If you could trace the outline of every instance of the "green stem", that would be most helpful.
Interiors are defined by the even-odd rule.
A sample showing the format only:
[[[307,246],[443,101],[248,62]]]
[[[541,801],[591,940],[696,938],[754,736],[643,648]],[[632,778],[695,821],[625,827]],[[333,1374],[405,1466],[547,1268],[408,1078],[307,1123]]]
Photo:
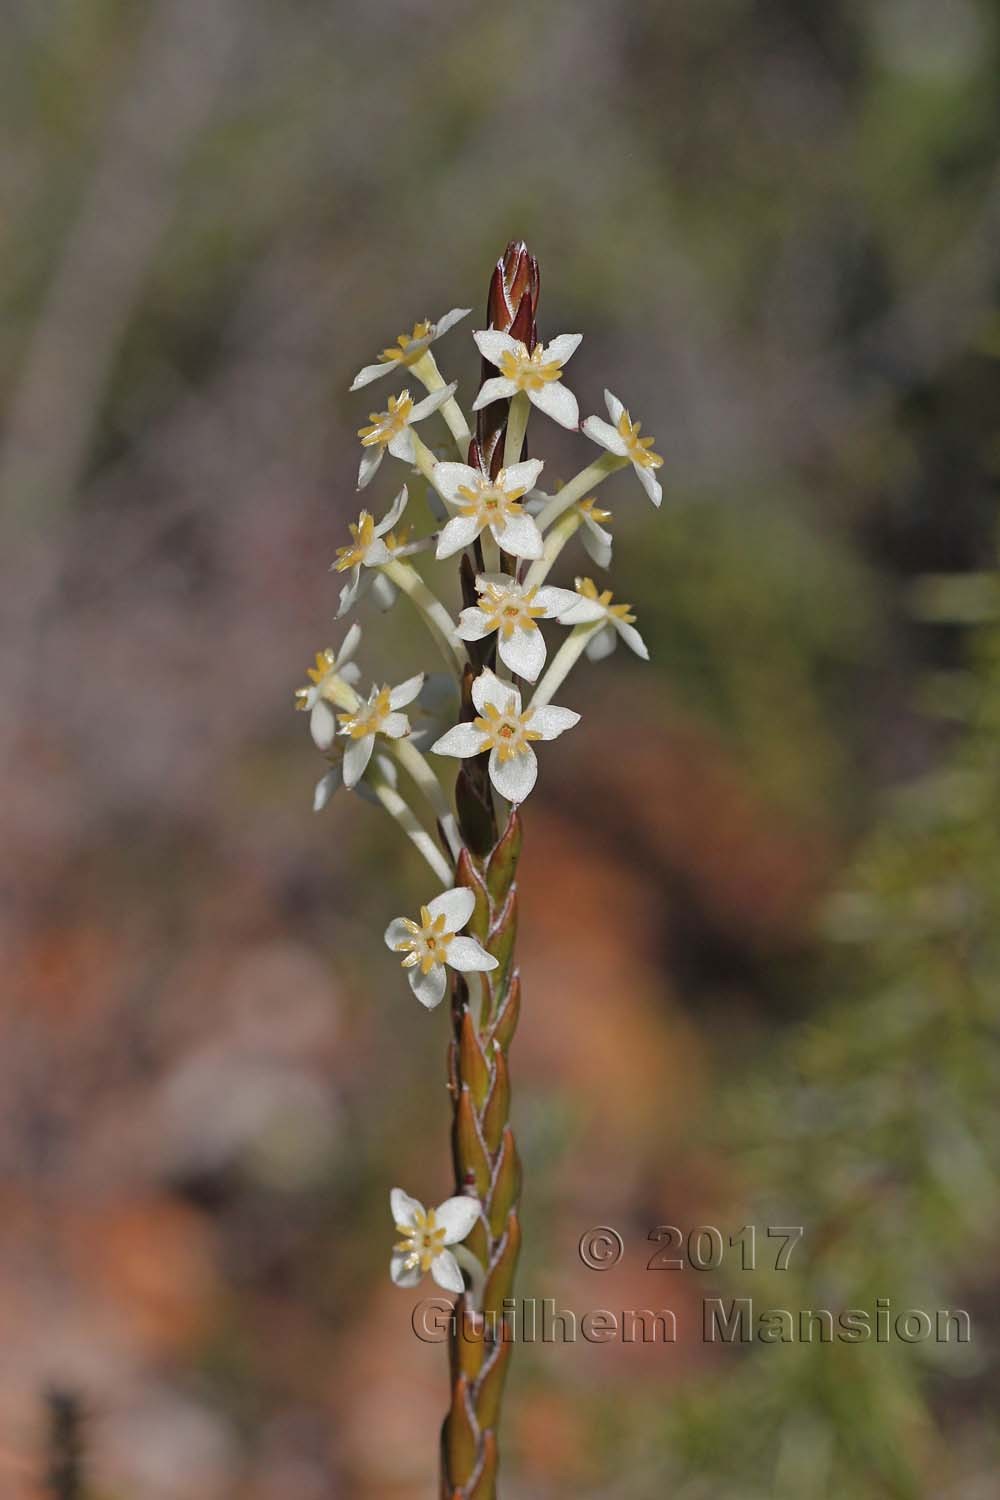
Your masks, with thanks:
[[[453,885],[453,870],[433,839],[420,822],[402,796],[377,772],[370,772],[366,779],[372,791],[384,808],[398,824],[424,858],[446,890]]]
[[[525,392],[518,392],[511,400],[508,416],[504,452],[503,467],[507,468],[519,462],[530,412],[529,398]]]
[[[380,564],[380,571],[408,596],[421,615],[449,667],[456,672],[459,682],[462,677],[465,665],[465,651],[458,646],[451,617],[441,602],[424,581],[418,572],[407,562],[394,558],[388,563]]]
[[[441,413],[452,434],[459,452],[460,461],[466,462],[472,435],[465,417],[453,395],[441,407]],[[413,375],[431,392],[442,389],[446,383],[439,370],[432,352],[428,349],[412,366]]]
[[[573,629],[553,659],[530,699],[529,710],[548,704],[582,654],[590,639],[607,624],[605,619],[578,625]]]
[[[402,769],[408,774],[427,800],[440,824],[452,856],[457,859],[462,843],[456,822],[439,779],[421,752],[407,739],[386,740],[387,747]]]
[[[524,588],[535,588],[542,584],[566,544],[576,532],[582,524],[582,516],[578,510],[573,509],[562,516],[552,527],[545,538],[542,555],[532,563],[524,579]]]
[[[605,452],[600,458],[579,473],[554,495],[536,519],[540,529],[544,531],[575,503],[586,496],[587,492],[603,482],[608,476],[629,464],[628,458]]]

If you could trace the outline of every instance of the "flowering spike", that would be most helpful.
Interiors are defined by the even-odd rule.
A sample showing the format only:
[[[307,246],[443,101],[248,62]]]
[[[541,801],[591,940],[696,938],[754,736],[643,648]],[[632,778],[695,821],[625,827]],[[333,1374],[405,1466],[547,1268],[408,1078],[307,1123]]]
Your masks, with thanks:
[[[518,912],[518,903],[516,885],[508,891],[503,907],[491,929],[491,933],[486,945],[486,951],[498,961],[498,983],[503,984],[511,960],[516,939]]]
[[[468,1385],[464,1377],[460,1375],[455,1383],[451,1409],[445,1422],[443,1435],[449,1473],[460,1485],[472,1478],[476,1466],[477,1450],[477,1436],[476,1427],[470,1407]]]
[[[457,1174],[463,1182],[472,1181],[481,1200],[486,1197],[491,1178],[491,1168],[468,1087],[463,1085],[456,1105],[454,1125],[454,1150]]]
[[[495,1020],[492,1033],[495,1040],[505,1052],[509,1049],[519,1017],[520,1010],[521,988],[519,976],[515,974],[511,980],[505,1001]]]
[[[491,1428],[482,1433],[482,1452],[479,1475],[470,1493],[470,1500],[494,1500],[498,1459],[498,1452],[496,1434]]]
[[[492,851],[486,870],[486,884],[491,896],[496,900],[511,885],[520,854],[522,842],[522,826],[518,809],[512,808],[504,832]]]
[[[490,1085],[490,1074],[470,1012],[466,1009],[460,1024],[459,1058],[462,1076],[470,1091],[473,1103],[478,1111],[482,1109],[488,1094]]]
[[[499,1415],[500,1405],[511,1352],[513,1348],[513,1342],[505,1340],[496,1345],[496,1353],[483,1375],[479,1389],[478,1413],[481,1425],[486,1430],[494,1429]]]
[[[506,1126],[503,1133],[500,1155],[494,1178],[493,1195],[490,1206],[489,1219],[491,1233],[498,1239],[502,1233],[519,1192],[521,1169],[512,1131]]]
[[[475,898],[475,906],[467,924],[468,930],[472,936],[483,944],[489,936],[489,893],[482,874],[469,850],[463,847],[456,865],[455,877],[458,885],[466,887],[472,891]]]
[[[521,1233],[516,1213],[512,1211],[507,1218],[502,1249],[487,1278],[483,1296],[484,1311],[500,1314],[504,1300],[510,1295],[520,1249]]]
[[[499,1148],[509,1112],[510,1098],[509,1076],[506,1061],[502,1051],[497,1047],[494,1058],[494,1070],[492,1087],[483,1115],[483,1132],[487,1148],[492,1153],[496,1153]]]

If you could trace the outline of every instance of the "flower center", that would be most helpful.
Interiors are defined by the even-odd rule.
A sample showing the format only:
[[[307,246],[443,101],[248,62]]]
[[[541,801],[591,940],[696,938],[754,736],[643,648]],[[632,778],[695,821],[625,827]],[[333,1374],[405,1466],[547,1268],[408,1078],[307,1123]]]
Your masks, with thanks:
[[[474,725],[484,736],[483,750],[496,750],[501,764],[527,752],[530,741],[541,739],[540,733],[527,728],[528,712],[517,713],[516,708],[516,699],[511,695],[502,711],[491,703],[487,703],[483,716],[474,719]]]
[[[606,613],[619,619],[624,623],[634,623],[636,617],[630,611],[632,607],[628,604],[612,604],[613,594],[611,590],[598,591],[595,583],[589,578],[576,579],[577,591],[585,598],[595,601],[605,609]]]
[[[459,515],[467,517],[474,517],[481,526],[501,524],[510,518],[523,515],[523,508],[518,502],[525,493],[525,489],[507,489],[505,482],[506,470],[501,470],[494,483],[484,478],[476,481],[475,487],[464,485],[459,487],[458,494],[464,503],[459,507]]]
[[[595,498],[592,497],[578,502],[578,508],[585,518],[588,518],[596,523],[605,522],[611,520],[611,511],[597,506]]]
[[[652,451],[652,446],[655,440],[652,436],[640,437],[641,422],[632,423],[630,415],[627,411],[623,411],[617,423],[617,430],[625,444],[628,455],[633,464],[643,468],[658,468],[665,462],[661,456]]]
[[[381,413],[375,412],[369,414],[370,425],[357,430],[359,435],[363,446],[385,446],[407,426],[413,407],[413,403],[408,391],[404,389],[398,397],[390,397],[387,411]]]
[[[393,1248],[406,1256],[406,1269],[411,1270],[419,1266],[422,1272],[426,1273],[444,1248],[446,1229],[437,1226],[435,1210],[431,1209],[425,1213],[419,1210],[414,1213],[415,1222],[412,1226],[396,1224],[396,1229],[402,1240]]]
[[[371,734],[379,733],[390,711],[390,687],[386,686],[371,695],[369,702],[353,713],[342,713],[337,716],[345,731],[352,739],[361,739]]]
[[[367,551],[374,541],[374,517],[366,511],[362,511],[357,524],[351,522],[349,529],[352,540],[351,545],[336,549],[335,570],[341,572],[364,562]]]
[[[529,354],[525,345],[520,342],[516,351],[505,351],[500,355],[499,368],[502,376],[514,382],[519,391],[539,391],[545,384],[558,381],[562,375],[562,364],[556,360],[545,361],[543,346],[539,345]]]
[[[411,335],[402,334],[397,337],[397,345],[385,348],[378,357],[381,362],[395,362],[407,367],[418,358],[426,346],[431,329],[430,321],[423,321],[415,324]]]
[[[312,685],[295,690],[296,710],[311,710],[320,695],[323,681],[336,667],[336,654],[332,647],[316,653],[315,666],[307,669],[307,675]]]
[[[432,917],[428,907],[422,906],[420,914],[420,923],[404,920],[403,924],[409,935],[396,944],[396,951],[408,954],[403,961],[403,967],[410,968],[420,966],[422,973],[426,975],[432,968],[445,962],[448,949],[455,935],[445,931],[445,916],[442,912],[436,917]]]
[[[508,589],[496,584],[488,584],[479,599],[478,606],[487,618],[489,630],[498,630],[505,639],[509,639],[516,629],[537,630],[535,619],[544,617],[545,611],[531,606],[537,590],[533,588],[524,592],[514,589]]]

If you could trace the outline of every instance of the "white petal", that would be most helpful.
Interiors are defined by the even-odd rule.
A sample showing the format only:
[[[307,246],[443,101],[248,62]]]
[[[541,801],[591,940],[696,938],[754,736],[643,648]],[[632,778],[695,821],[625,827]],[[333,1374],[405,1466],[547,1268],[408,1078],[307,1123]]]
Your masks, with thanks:
[[[537,776],[537,758],[529,746],[525,751],[501,764],[498,753],[495,749],[491,752],[489,764],[490,779],[499,794],[515,804],[524,801],[534,786]]]
[[[544,362],[555,361],[563,365],[569,360],[582,341],[583,334],[563,334],[556,337],[550,342],[544,346],[543,356]]]
[[[440,318],[434,326],[433,339],[438,339],[451,329],[455,324],[469,314],[472,309],[464,308],[454,308]]]
[[[615,628],[632,651],[643,660],[649,660],[649,653],[645,643],[637,629],[629,623],[615,619],[613,623]]]
[[[457,389],[457,382],[453,382],[448,385],[431,392],[413,406],[409,419],[410,424],[417,423],[436,411],[452,397]]]
[[[361,679],[361,669],[358,663],[350,662],[339,669],[339,674],[342,680],[350,685],[356,684]]]
[[[404,707],[410,703],[418,696],[424,685],[426,674],[419,673],[390,690],[389,701],[391,709],[396,710]]]
[[[351,739],[346,746],[343,758],[344,782],[347,787],[353,787],[359,782],[370,760],[374,746],[375,738],[373,733],[358,739]]]
[[[626,446],[617,429],[598,417],[589,415],[582,424],[581,430],[594,441],[618,456],[626,456]]]
[[[490,529],[494,537],[503,550],[515,556],[530,559],[541,557],[544,545],[542,535],[534,519],[526,514],[512,516],[501,526],[491,525]]]
[[[394,1224],[402,1228],[415,1228],[420,1216],[424,1215],[424,1205],[397,1187],[391,1190],[390,1197],[390,1210]]]
[[[559,619],[561,624],[573,626],[580,624],[593,623],[607,616],[607,608],[596,600],[580,595],[575,595],[575,603],[568,605],[560,612]]]
[[[365,566],[369,568],[380,567],[391,560],[391,554],[383,541],[376,536],[366,549],[363,561]]]
[[[443,914],[445,918],[445,932],[456,933],[464,927],[470,918],[475,906],[475,895],[469,887],[456,887],[440,894],[427,903],[427,907],[433,919]]]
[[[435,1257],[431,1264],[431,1275],[435,1282],[445,1290],[457,1293],[462,1293],[466,1287],[457,1261],[452,1253],[445,1248]]]
[[[324,699],[318,699],[312,709],[310,715],[310,731],[315,744],[320,750],[327,751],[333,743],[337,729],[335,713],[330,704]]]
[[[543,741],[555,739],[580,721],[580,714],[573,710],[553,705],[546,705],[529,712],[526,726],[540,735]]]
[[[564,428],[575,430],[579,427],[579,409],[576,397],[561,381],[544,384],[539,390],[528,391],[529,401]]]
[[[457,504],[462,498],[458,492],[460,488],[471,488],[474,492],[481,482],[483,477],[478,470],[466,464],[455,462],[440,462],[433,465],[433,483],[441,495],[450,503]]]
[[[357,489],[360,490],[364,488],[370,483],[382,461],[384,450],[381,445],[374,445],[363,449],[359,467]]]
[[[493,364],[498,366],[503,353],[517,354],[521,346],[511,335],[491,329],[484,331],[477,331],[472,334],[481,355]]]
[[[323,810],[335,793],[343,783],[342,767],[339,763],[327,772],[318,782],[314,792],[313,809],[317,813]]]
[[[612,424],[616,427],[624,410],[623,403],[605,387],[604,396],[607,410]]]
[[[435,1208],[436,1225],[446,1230],[444,1241],[448,1245],[461,1242],[466,1238],[480,1217],[479,1203],[477,1199],[469,1196],[457,1195],[446,1200]]]
[[[391,951],[398,952],[398,945],[413,935],[404,918],[395,918],[388,926],[384,935],[385,944]]]
[[[372,580],[371,589],[374,602],[381,611],[385,612],[392,608],[398,596],[398,590],[388,577],[379,572],[372,572],[367,576]]]
[[[406,714],[401,712],[392,712],[383,720],[380,731],[386,738],[393,740],[402,738],[409,734],[410,728],[409,720]]]
[[[560,618],[563,612],[576,604],[580,596],[571,590],[549,585],[542,585],[536,592],[532,600],[532,607],[545,610],[545,618]]]
[[[340,602],[335,618],[342,618],[359,600],[369,588],[374,574],[367,572],[363,574],[359,564],[351,570],[350,579],[341,591],[339,598]]]
[[[478,592],[483,592],[491,585],[506,590],[518,587],[517,582],[511,575],[500,572],[484,572],[477,575],[475,583]]]
[[[448,731],[430,746],[431,753],[467,758],[482,753],[484,735],[470,722],[458,724]]]
[[[448,522],[439,535],[435,556],[437,561],[450,556],[470,545],[479,534],[482,528],[475,516],[455,516]]]
[[[651,501],[656,507],[660,506],[662,499],[662,487],[655,477],[655,472],[653,468],[646,466],[634,465],[637,476]]]
[[[392,1252],[390,1264],[390,1276],[395,1285],[406,1288],[418,1285],[422,1279],[423,1274],[420,1268],[419,1262],[414,1266],[408,1266],[409,1255],[399,1252]]]
[[[495,625],[490,624],[485,613],[475,606],[461,610],[457,632],[460,639],[467,641],[477,641],[482,639],[495,629]]]
[[[520,490],[524,492],[530,491],[534,486],[544,466],[544,461],[533,459],[517,463],[512,465],[504,471],[503,482],[506,491]]]
[[[520,627],[515,629],[509,638],[505,638],[502,633],[498,636],[498,652],[501,659],[513,673],[532,682],[536,681],[546,658],[546,644],[539,628],[526,629]]]
[[[410,465],[415,464],[416,452],[412,435],[408,425],[392,437],[388,444],[388,450],[393,456]]]
[[[406,509],[408,498],[408,491],[405,484],[394,500],[387,514],[374,529],[374,535],[379,538],[393,529]]]
[[[362,632],[360,625],[356,622],[351,625],[336,657],[339,671],[353,657],[360,643]]]
[[[446,962],[453,968],[462,972],[485,972],[498,967],[498,961],[486,952],[475,939],[467,937],[456,937],[447,948]]]
[[[595,523],[585,520],[583,529],[581,534],[584,548],[597,567],[605,569],[610,566],[612,559],[612,534]]]
[[[416,997],[425,1008],[433,1009],[443,1000],[447,986],[447,979],[444,965],[435,965],[425,976],[418,966],[407,970],[410,987]]]
[[[484,714],[488,704],[503,711],[513,696],[516,713],[521,713],[521,695],[511,684],[502,681],[487,667],[473,682],[471,692],[473,702],[480,714]]]
[[[617,636],[610,622],[604,628],[597,631],[588,641],[585,648],[585,655],[589,661],[596,662],[604,659],[611,655],[616,648]]]
[[[356,376],[349,388],[350,393],[356,391],[389,373],[394,367],[394,362],[385,361],[365,366]]]
[[[481,388],[472,407],[472,411],[477,411],[497,400],[510,398],[517,393],[517,387],[514,381],[501,377],[495,377],[486,381]]]

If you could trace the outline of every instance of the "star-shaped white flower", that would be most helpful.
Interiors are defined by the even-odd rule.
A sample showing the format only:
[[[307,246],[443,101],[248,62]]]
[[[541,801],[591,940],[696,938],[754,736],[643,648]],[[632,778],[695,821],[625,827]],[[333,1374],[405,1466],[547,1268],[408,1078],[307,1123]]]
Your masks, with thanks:
[[[520,500],[534,485],[543,467],[541,460],[528,460],[500,470],[494,481],[470,465],[448,462],[435,464],[433,472],[434,484],[446,502],[457,510],[441,531],[436,551],[438,561],[468,547],[487,527],[502,550],[514,556],[531,559],[539,557],[543,549],[543,539],[535,520],[524,512]]]
[[[480,1210],[477,1199],[466,1196],[456,1196],[427,1211],[419,1201],[395,1187],[390,1194],[391,1214],[400,1239],[394,1248],[390,1265],[391,1280],[399,1287],[417,1286],[428,1270],[436,1283],[446,1290],[460,1294],[464,1289],[463,1277],[455,1256],[447,1247],[465,1240],[479,1217]]]
[[[396,598],[396,590],[389,580],[375,570],[389,561],[406,542],[404,535],[397,537],[393,530],[408,505],[408,492],[405,484],[384,517],[377,525],[368,510],[362,510],[357,522],[349,525],[351,540],[349,545],[338,548],[335,562],[331,566],[331,570],[350,573],[349,579],[342,591],[336,618],[341,618],[374,586],[376,601],[381,608],[389,608]]]
[[[333,712],[326,694],[334,678],[352,684],[358,680],[361,669],[351,660],[361,640],[361,627],[355,623],[347,633],[338,652],[331,646],[316,654],[315,666],[306,670],[310,683],[295,691],[296,708],[310,713],[310,730],[317,747],[325,750],[330,746],[335,728]]]
[[[659,506],[662,499],[662,489],[653,472],[665,462],[661,456],[652,451],[653,437],[640,437],[641,423],[632,421],[630,415],[617,397],[605,389],[604,395],[611,423],[596,416],[586,418],[581,428],[590,438],[615,455],[628,458],[653,505]]]
[[[506,574],[482,574],[476,578],[476,589],[480,596],[478,604],[461,611],[457,635],[467,641],[480,640],[496,631],[498,655],[512,672],[532,682],[536,680],[546,659],[546,645],[536,620],[556,618],[578,600],[573,591],[547,586],[527,588]]]
[[[581,518],[581,537],[584,548],[596,566],[606,570],[612,562],[613,535],[602,523],[612,520],[612,511],[598,506],[594,497],[589,497],[576,503],[574,509]],[[524,503],[528,513],[537,517],[555,497],[536,489]]]
[[[451,310],[435,323],[425,320],[414,325],[412,333],[399,335],[395,346],[386,347],[378,357],[378,362],[364,367],[355,378],[350,388],[353,392],[393,371],[412,366],[432,344],[469,313],[470,309],[455,308]]]
[[[343,758],[343,784],[351,789],[359,782],[372,756],[377,734],[393,740],[409,734],[410,726],[407,715],[399,711],[416,698],[423,684],[425,674],[417,674],[396,687],[373,688],[368,700],[359,704],[355,710],[337,714],[340,725],[339,733],[349,739]],[[334,727],[324,726],[324,737],[329,734],[326,744],[315,739],[321,749],[326,749],[333,739]]]
[[[563,367],[583,340],[580,334],[559,335],[546,345],[538,344],[530,354],[525,344],[504,333],[492,330],[474,332],[473,336],[482,356],[499,369],[500,374],[484,383],[472,408],[478,410],[494,401],[512,397],[522,390],[535,406],[562,426],[575,431],[579,425],[579,411],[576,397],[562,383]]]
[[[634,653],[644,660],[649,660],[649,652],[640,634],[634,627],[635,617],[627,604],[614,604],[612,590],[599,591],[591,578],[576,578],[576,595],[569,594],[572,602],[559,613],[560,623],[572,626],[593,623],[603,619],[606,623],[587,643],[585,653],[592,662],[602,659],[614,652],[618,635]]]
[[[456,936],[470,919],[475,906],[475,897],[468,887],[458,887],[445,891],[421,908],[419,922],[403,918],[394,919],[385,930],[385,943],[392,951],[404,954],[403,967],[407,969],[410,986],[418,1000],[427,1008],[435,1008],[443,999],[447,983],[445,965],[462,972],[484,972],[497,968],[497,960],[486,952],[474,938]]]
[[[537,776],[537,760],[532,747],[532,741],[554,739],[579,722],[580,715],[574,711],[552,705],[522,710],[521,695],[511,684],[503,682],[488,668],[472,684],[472,698],[479,715],[474,721],[457,724],[430,748],[437,753],[466,759],[490,750],[489,776],[498,793],[513,803],[521,803],[533,789]]]
[[[369,413],[369,425],[357,430],[364,450],[359,469],[357,489],[363,489],[371,482],[387,450],[396,457],[412,466],[415,462],[416,452],[410,428],[440,408],[454,393],[458,383],[453,383],[430,394],[415,404],[406,389],[389,399],[387,411]]]

